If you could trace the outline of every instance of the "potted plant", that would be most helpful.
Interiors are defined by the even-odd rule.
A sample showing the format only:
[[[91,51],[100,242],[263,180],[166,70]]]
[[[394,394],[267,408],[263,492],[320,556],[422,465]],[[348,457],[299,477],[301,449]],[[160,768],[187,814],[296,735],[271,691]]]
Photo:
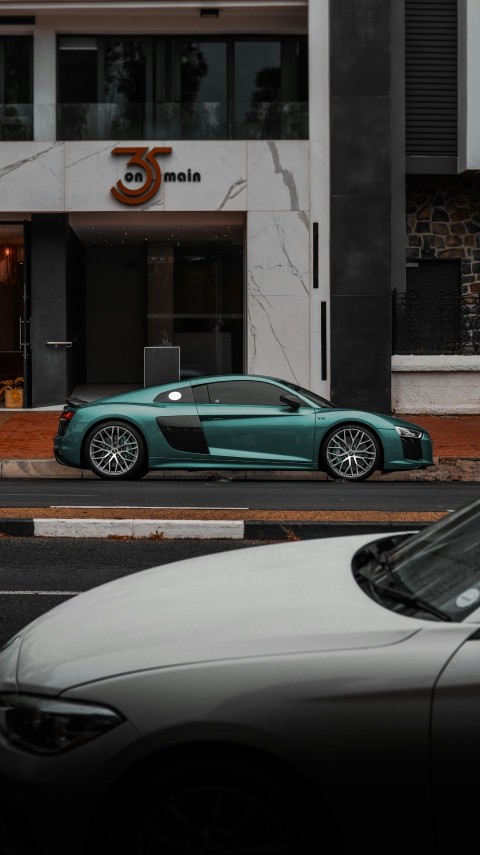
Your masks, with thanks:
[[[24,399],[23,390],[23,377],[16,377],[18,378],[0,381],[0,400],[5,399],[5,408],[22,408]]]

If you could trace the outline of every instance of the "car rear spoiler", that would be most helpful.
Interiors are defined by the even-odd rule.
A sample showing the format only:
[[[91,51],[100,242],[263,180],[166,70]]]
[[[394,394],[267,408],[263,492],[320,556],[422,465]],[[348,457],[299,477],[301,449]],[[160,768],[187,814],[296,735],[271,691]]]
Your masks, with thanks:
[[[70,407],[77,408],[78,408],[82,407],[88,403],[89,402],[85,400],[80,398],[75,397],[71,397],[66,399],[66,405]]]

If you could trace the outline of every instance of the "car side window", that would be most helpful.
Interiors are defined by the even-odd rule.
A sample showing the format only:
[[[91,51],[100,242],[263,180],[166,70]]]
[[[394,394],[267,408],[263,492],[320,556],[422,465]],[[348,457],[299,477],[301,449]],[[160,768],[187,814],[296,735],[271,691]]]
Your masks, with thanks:
[[[154,399],[154,403],[194,403],[194,399],[191,387],[188,385],[160,392]]]
[[[209,404],[210,402],[207,385],[202,383],[201,385],[197,385],[192,388],[193,393],[196,404]]]
[[[281,394],[288,394],[288,392],[280,387],[267,382],[244,380],[228,381],[208,384],[208,391],[210,403],[215,404],[243,405],[260,406],[285,406],[280,399]]]

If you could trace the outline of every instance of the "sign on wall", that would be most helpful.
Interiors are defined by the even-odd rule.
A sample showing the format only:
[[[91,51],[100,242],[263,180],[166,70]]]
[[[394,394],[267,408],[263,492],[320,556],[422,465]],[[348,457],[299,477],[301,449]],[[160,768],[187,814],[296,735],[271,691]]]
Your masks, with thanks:
[[[111,188],[111,192],[115,199],[123,204],[132,205],[144,204],[154,197],[160,188],[162,180],[162,170],[157,159],[157,155],[167,155],[172,153],[172,146],[158,146],[150,149],[144,146],[118,146],[111,150],[113,155],[131,155],[127,162],[127,171],[124,176],[124,180],[119,179],[116,184]],[[166,171],[163,176],[164,181],[177,182],[199,182],[201,178],[200,173],[189,169],[185,172],[178,172]]]

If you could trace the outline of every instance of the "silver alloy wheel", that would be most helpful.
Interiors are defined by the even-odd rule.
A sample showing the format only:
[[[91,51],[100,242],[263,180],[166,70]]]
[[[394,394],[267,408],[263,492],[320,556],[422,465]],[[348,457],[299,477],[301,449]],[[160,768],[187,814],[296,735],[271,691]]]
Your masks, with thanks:
[[[243,759],[238,749],[230,751],[223,745],[220,749],[196,750],[192,745],[192,750],[184,751],[144,769],[139,777],[132,775],[119,790],[102,820],[100,836],[96,850],[121,855],[217,855],[268,855],[316,855],[320,851],[342,853],[328,815],[323,812],[317,796],[314,802],[316,810],[312,810],[312,803],[301,788],[296,791],[289,775],[253,759],[247,752]]]
[[[138,461],[140,452],[139,443],[136,437],[125,425],[111,424],[102,427],[93,434],[89,442],[88,451],[90,461],[95,470],[105,476],[113,477],[127,474],[134,468]]]
[[[184,788],[166,800],[145,819],[133,849],[134,855],[154,855],[160,851],[166,855],[192,855],[209,855],[213,853],[234,853],[238,855],[248,855],[252,853],[275,853],[279,855],[291,855],[292,851],[279,816],[274,814],[267,805],[247,792],[224,785],[208,784]]]
[[[372,473],[377,466],[378,450],[374,437],[364,429],[353,425],[341,428],[331,435],[328,441],[325,452],[326,462],[331,473],[336,477],[353,480],[362,480]]]

